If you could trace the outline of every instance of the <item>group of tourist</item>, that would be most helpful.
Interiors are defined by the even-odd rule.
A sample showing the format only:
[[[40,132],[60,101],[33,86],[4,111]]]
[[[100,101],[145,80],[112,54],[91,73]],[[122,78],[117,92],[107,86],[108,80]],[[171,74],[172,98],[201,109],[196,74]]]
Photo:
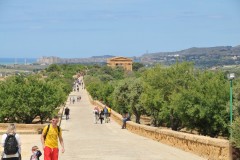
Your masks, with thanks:
[[[58,139],[60,143],[62,148],[62,152],[63,154],[65,150],[64,148],[64,144],[62,136],[62,132],[61,128],[57,125],[59,120],[58,116],[54,116],[51,120],[51,124],[48,125],[44,127],[41,137],[41,140],[44,153],[44,160],[58,160],[59,149],[58,148]],[[2,160],[21,160],[21,144],[20,135],[16,132],[16,128],[15,124],[9,124],[6,133],[2,135],[2,137],[1,144],[4,149],[3,150],[2,156]],[[30,160],[39,160],[39,158],[42,154],[38,147],[33,145],[32,150],[32,155],[30,156]]]
[[[111,108],[106,106],[104,106],[104,108],[100,110],[98,106],[95,106],[93,110],[94,116],[94,123],[97,124],[99,120],[102,125],[103,120],[105,120],[105,124],[106,123],[110,122],[111,110]],[[125,129],[126,127],[126,122],[129,121],[130,121],[131,117],[129,113],[130,112],[124,112],[122,115],[123,119],[122,117],[122,129]]]
[[[79,88],[82,87],[80,88],[85,89],[84,85],[83,80],[80,80],[78,79],[74,81],[73,86],[73,91],[75,91],[79,92]]]
[[[105,105],[103,109],[99,109],[99,107],[95,106],[93,111],[94,115],[94,123],[95,123],[97,124],[99,120],[102,125],[104,119],[105,124],[106,123],[110,122],[111,110],[111,108],[106,106]]]

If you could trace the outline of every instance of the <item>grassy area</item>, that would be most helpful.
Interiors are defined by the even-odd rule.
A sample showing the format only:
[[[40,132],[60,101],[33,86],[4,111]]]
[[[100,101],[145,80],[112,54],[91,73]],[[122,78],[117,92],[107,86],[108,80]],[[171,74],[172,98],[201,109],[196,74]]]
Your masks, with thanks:
[[[32,72],[42,70],[46,68],[47,67],[49,66],[45,65],[25,65],[21,64],[23,65],[17,64],[19,65],[1,65],[0,68],[0,73],[11,73],[22,72],[20,73],[25,72]]]

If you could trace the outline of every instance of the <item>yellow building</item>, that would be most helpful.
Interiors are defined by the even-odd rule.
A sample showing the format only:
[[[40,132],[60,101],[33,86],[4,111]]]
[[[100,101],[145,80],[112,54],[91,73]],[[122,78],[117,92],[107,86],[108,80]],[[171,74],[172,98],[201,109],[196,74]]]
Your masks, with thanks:
[[[132,59],[123,57],[115,57],[107,59],[107,65],[114,68],[115,67],[121,66],[121,68],[122,66],[125,70],[132,71],[132,63],[133,63]]]

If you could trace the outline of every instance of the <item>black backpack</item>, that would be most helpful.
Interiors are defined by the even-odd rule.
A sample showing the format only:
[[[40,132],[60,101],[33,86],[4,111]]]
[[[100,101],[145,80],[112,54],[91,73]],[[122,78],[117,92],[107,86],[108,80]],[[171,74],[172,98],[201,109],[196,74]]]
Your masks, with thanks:
[[[7,134],[7,136],[5,140],[4,149],[4,153],[7,155],[16,154],[18,151],[18,144],[17,140],[15,136],[15,134]]]

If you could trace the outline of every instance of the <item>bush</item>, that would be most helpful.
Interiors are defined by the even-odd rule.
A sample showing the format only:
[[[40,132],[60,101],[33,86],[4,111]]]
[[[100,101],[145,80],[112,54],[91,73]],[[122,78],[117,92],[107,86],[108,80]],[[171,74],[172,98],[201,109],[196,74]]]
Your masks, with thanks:
[[[237,117],[233,123],[232,128],[232,140],[233,146],[237,147],[235,148],[240,148],[240,117]]]

